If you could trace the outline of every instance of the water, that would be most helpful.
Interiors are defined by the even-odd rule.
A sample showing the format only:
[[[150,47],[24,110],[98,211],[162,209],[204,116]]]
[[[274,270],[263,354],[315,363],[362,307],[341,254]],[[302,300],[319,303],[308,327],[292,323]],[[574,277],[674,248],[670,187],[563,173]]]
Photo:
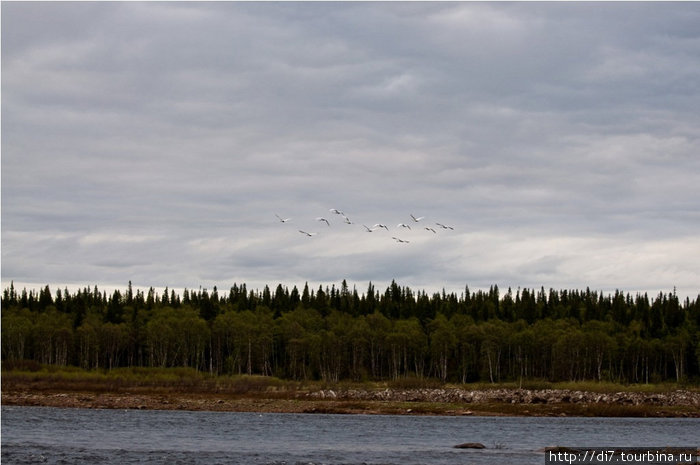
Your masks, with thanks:
[[[544,464],[544,454],[537,449],[552,445],[575,446],[698,446],[700,442],[700,419],[571,418],[475,417],[450,417],[366,415],[274,414],[131,410],[100,410],[2,406],[2,464],[102,464],[121,463],[171,464],[320,465],[423,465]],[[454,445],[464,442],[480,442],[488,447],[483,450],[453,449]]]

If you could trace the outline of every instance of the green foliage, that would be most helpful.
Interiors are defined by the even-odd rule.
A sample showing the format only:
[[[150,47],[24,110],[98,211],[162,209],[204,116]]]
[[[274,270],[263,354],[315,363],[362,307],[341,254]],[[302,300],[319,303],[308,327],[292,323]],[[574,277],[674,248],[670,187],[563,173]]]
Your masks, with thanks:
[[[128,377],[149,366],[164,370],[184,370],[179,382],[191,378],[191,373],[233,376],[243,385],[265,384],[273,379],[332,382],[387,381],[397,386],[428,386],[435,382],[506,384],[522,387],[560,383],[628,383],[693,383],[700,379],[700,302],[686,298],[682,303],[674,293],[649,298],[646,294],[632,297],[619,292],[607,296],[594,291],[527,289],[500,291],[498,286],[475,292],[465,288],[464,294],[416,292],[393,281],[382,295],[370,282],[365,295],[343,282],[339,287],[320,287],[315,291],[305,284],[302,292],[279,285],[252,292],[243,285],[234,284],[227,294],[214,290],[184,291],[182,297],[167,289],[159,296],[152,288],[145,293],[129,286],[125,292],[114,291],[111,295],[89,286],[74,293],[58,290],[53,296],[48,285],[38,292],[8,288],[2,294],[2,368],[73,366]],[[177,371],[164,371],[163,377],[178,377]]]

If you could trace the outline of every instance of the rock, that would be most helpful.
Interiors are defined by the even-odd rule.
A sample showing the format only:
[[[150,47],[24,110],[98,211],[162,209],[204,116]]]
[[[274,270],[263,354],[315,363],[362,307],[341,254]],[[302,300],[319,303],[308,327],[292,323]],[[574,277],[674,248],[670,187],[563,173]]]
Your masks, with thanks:
[[[464,443],[456,445],[455,444],[454,448],[463,449],[484,449],[485,447],[483,444],[479,443]]]

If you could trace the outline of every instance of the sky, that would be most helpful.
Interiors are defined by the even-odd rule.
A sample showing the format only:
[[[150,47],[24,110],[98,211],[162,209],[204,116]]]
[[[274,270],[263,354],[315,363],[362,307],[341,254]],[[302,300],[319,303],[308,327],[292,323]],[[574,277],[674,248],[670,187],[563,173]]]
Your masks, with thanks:
[[[506,288],[589,289],[604,292],[675,292],[695,299],[700,287],[700,3],[305,2],[2,2],[2,224],[2,287],[92,287],[125,289],[130,280],[136,288],[228,288],[244,282],[250,289],[348,284],[363,293],[371,281],[380,292],[393,280],[416,291]],[[330,211],[341,209],[352,224]]]

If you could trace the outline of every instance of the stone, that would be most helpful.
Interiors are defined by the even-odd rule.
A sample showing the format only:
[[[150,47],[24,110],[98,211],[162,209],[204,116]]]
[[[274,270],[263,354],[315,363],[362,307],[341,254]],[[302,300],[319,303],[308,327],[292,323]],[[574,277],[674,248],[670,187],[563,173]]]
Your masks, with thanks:
[[[463,443],[461,444],[455,445],[454,448],[463,449],[483,449],[486,447],[481,443]]]

